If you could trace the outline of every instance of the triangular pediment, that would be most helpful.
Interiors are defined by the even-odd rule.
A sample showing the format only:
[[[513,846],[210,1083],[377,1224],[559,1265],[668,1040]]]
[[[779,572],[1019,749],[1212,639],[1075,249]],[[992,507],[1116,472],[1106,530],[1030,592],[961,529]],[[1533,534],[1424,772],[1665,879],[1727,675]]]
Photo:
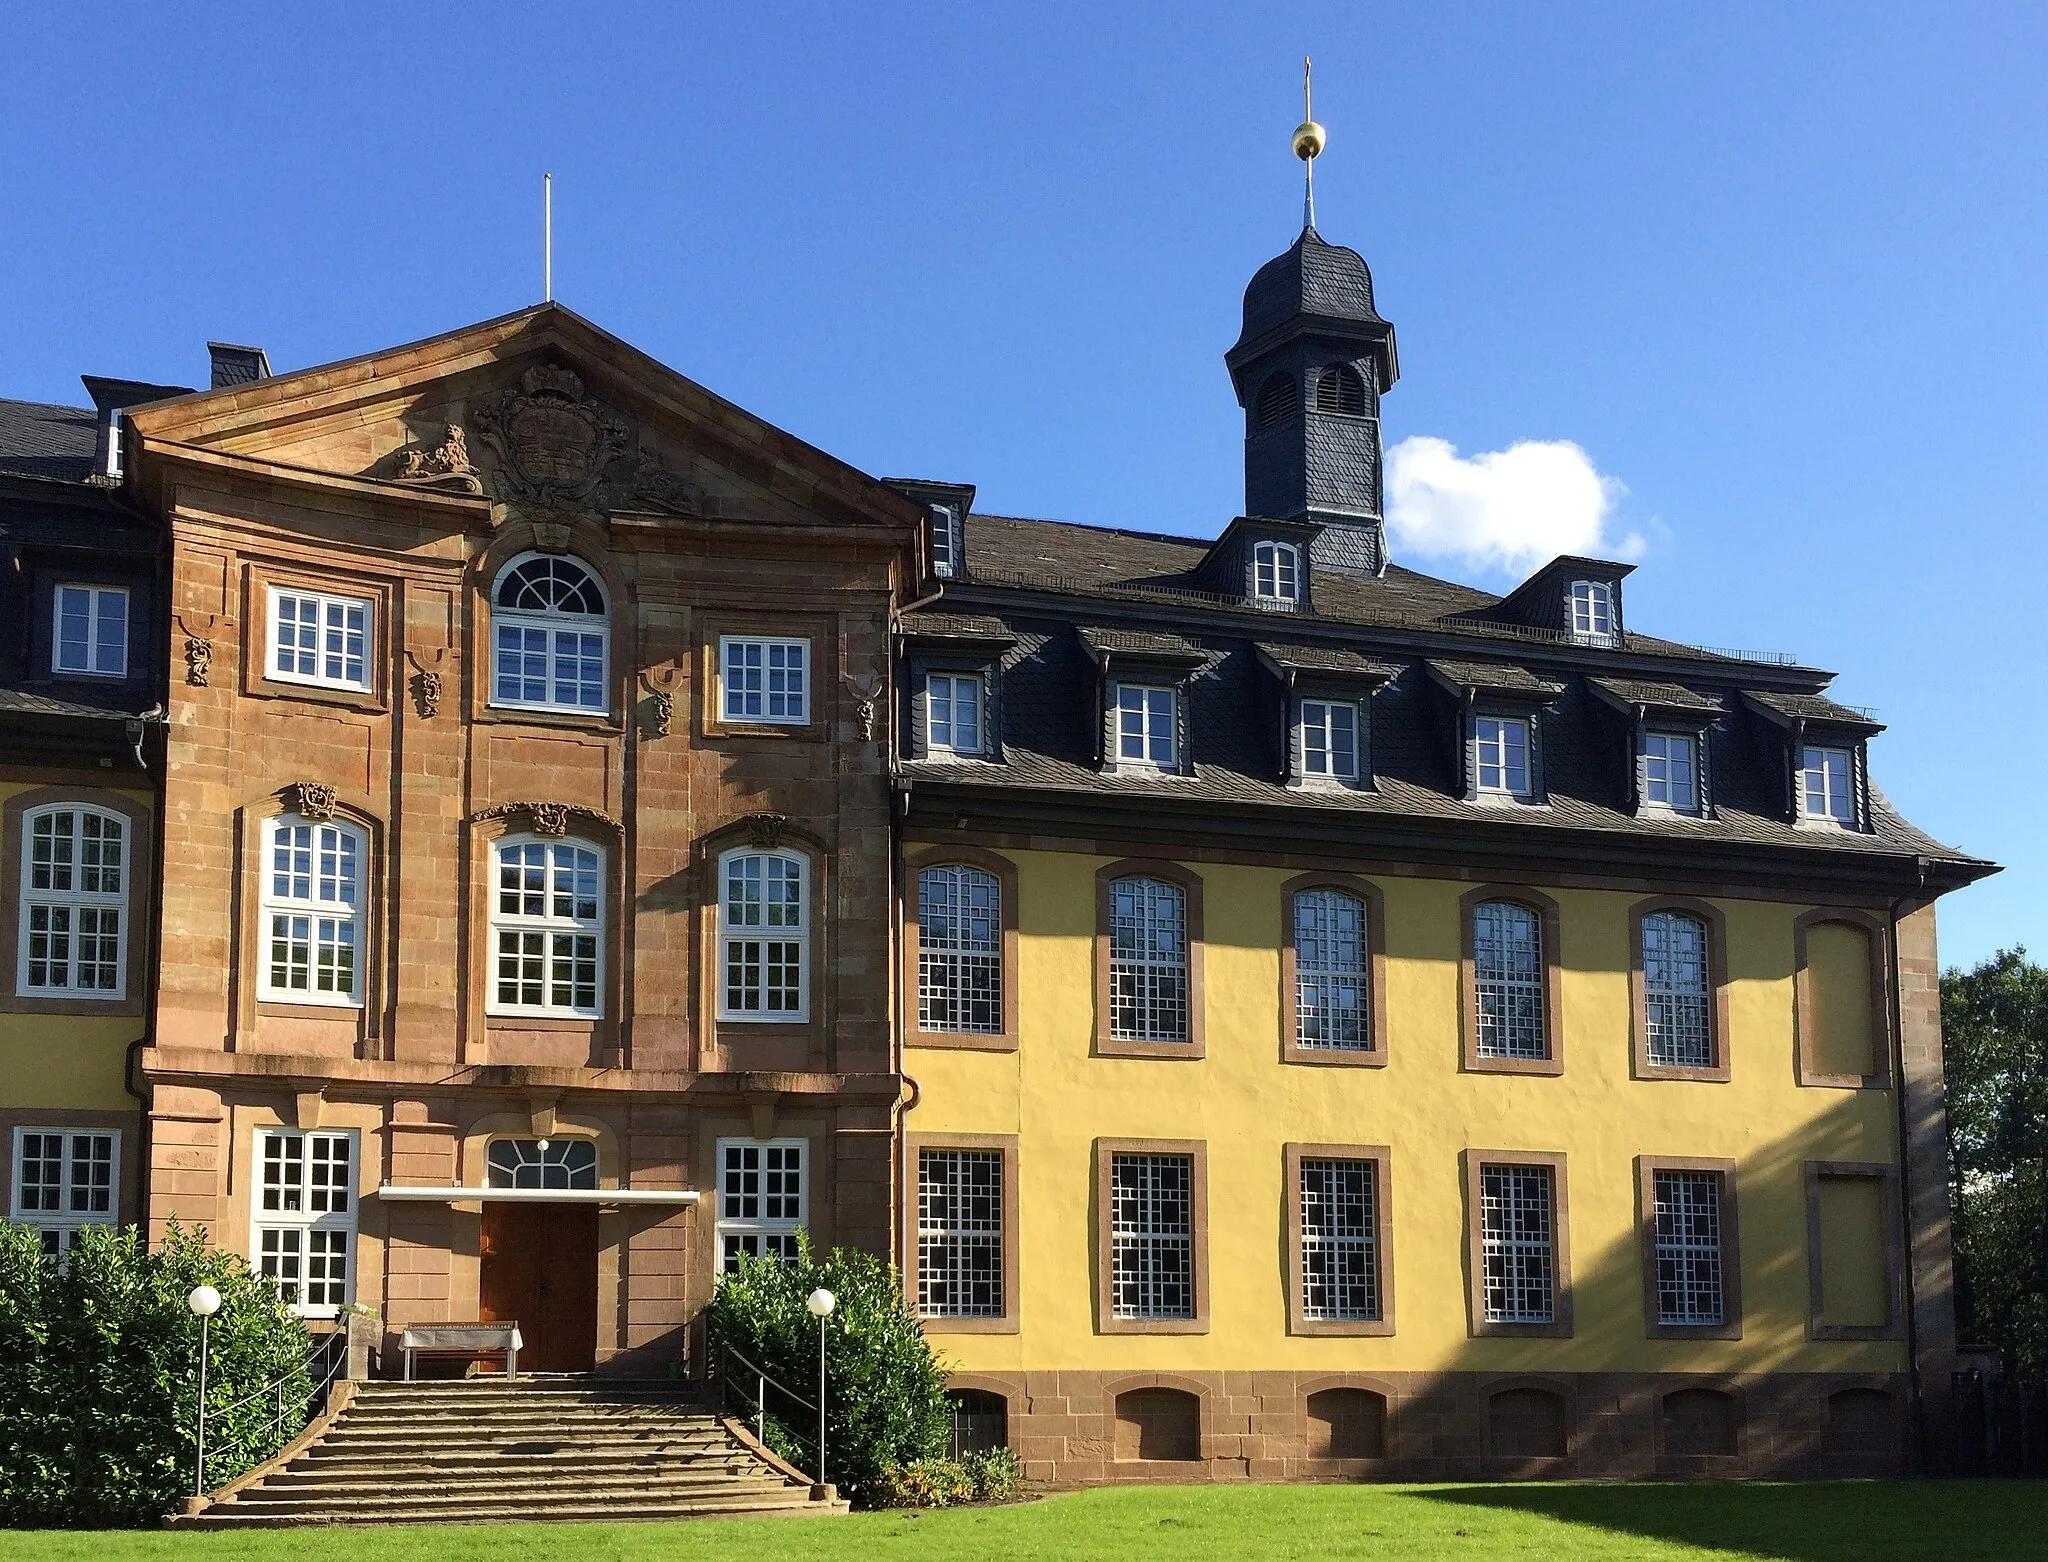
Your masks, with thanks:
[[[546,304],[417,343],[137,409],[131,420],[145,455],[334,481],[391,495],[472,499],[493,509],[589,515],[656,515],[796,524],[915,526],[918,506],[876,480],[752,415],[557,304]]]

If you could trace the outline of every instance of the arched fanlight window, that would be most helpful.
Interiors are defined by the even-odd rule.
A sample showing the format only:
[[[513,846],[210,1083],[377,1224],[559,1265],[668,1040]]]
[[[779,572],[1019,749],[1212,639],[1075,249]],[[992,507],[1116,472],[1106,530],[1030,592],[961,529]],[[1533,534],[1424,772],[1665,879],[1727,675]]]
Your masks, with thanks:
[[[599,1185],[596,1146],[592,1139],[577,1137],[542,1139],[498,1139],[491,1142],[487,1152],[487,1185],[494,1188],[596,1189]]]
[[[499,577],[492,601],[492,705],[601,714],[607,710],[608,610],[603,591],[591,570],[567,556],[534,554],[515,559]]]
[[[1364,382],[1356,369],[1346,363],[1323,368],[1316,381],[1315,404],[1317,412],[1357,416],[1365,415],[1367,408]]]
[[[1295,378],[1283,372],[1274,374],[1263,383],[1258,393],[1256,404],[1256,421],[1258,429],[1265,430],[1291,416],[1298,410],[1299,398]]]

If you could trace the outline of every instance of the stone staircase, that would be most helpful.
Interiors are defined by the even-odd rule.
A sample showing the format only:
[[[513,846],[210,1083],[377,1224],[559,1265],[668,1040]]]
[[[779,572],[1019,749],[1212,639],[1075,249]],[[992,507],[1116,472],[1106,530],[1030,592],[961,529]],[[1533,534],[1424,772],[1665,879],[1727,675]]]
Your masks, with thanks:
[[[809,1485],[739,1440],[680,1384],[574,1379],[358,1384],[354,1399],[316,1440],[262,1478],[173,1523],[180,1527],[547,1521],[613,1521],[844,1513],[844,1502],[812,1500]]]

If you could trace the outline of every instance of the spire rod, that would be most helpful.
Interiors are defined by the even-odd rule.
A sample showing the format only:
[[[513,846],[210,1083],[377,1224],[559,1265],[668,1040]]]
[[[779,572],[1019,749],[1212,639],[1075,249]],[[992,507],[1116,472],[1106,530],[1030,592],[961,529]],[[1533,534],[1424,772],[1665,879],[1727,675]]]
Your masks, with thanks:
[[[1315,225],[1313,182],[1313,162],[1326,146],[1327,136],[1324,128],[1313,119],[1311,91],[1311,60],[1305,55],[1303,68],[1304,122],[1296,128],[1293,137],[1294,154],[1303,161],[1305,173],[1304,223],[1306,229],[1313,229]]]
[[[552,302],[552,173],[544,173],[544,302]]]

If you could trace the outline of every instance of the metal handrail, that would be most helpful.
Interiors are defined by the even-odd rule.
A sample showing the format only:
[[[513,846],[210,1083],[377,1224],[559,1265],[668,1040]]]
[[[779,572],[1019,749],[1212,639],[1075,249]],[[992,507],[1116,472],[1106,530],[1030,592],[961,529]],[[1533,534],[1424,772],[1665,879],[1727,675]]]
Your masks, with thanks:
[[[300,1371],[311,1373],[324,1354],[330,1358],[324,1370],[298,1401],[302,1411],[323,1396],[346,1365],[346,1329],[337,1329],[311,1344],[304,1367],[287,1373],[217,1409],[212,1410],[201,1400],[197,1416],[201,1447],[195,1481],[203,1491],[204,1426],[209,1417],[217,1420],[242,1407],[265,1397],[274,1395],[273,1453],[283,1446],[288,1386]]]
[[[766,1387],[773,1386],[797,1406],[815,1413],[819,1410],[818,1405],[793,1391],[724,1340],[716,1340],[719,1369],[716,1373],[721,1411],[728,1408],[727,1393],[734,1376],[725,1370],[727,1361],[735,1362],[755,1376],[757,1381],[753,1407],[756,1439],[765,1447]],[[807,1447],[816,1441],[789,1425],[778,1423],[792,1440]]]

